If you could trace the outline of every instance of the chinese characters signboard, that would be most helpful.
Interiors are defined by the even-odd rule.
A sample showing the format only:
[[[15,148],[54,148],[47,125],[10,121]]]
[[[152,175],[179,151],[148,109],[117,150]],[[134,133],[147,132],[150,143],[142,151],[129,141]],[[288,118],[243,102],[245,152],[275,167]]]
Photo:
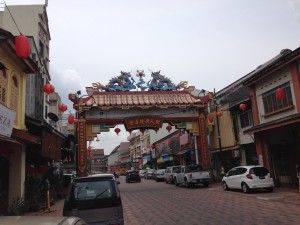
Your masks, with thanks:
[[[78,175],[81,176],[85,176],[87,173],[87,154],[86,135],[86,125],[84,120],[79,120],[78,127],[78,159],[77,157],[78,163]]]
[[[139,128],[161,128],[163,123],[163,118],[157,117],[132,117],[134,118],[129,118],[125,119],[125,124],[127,129],[130,130],[136,129]]]

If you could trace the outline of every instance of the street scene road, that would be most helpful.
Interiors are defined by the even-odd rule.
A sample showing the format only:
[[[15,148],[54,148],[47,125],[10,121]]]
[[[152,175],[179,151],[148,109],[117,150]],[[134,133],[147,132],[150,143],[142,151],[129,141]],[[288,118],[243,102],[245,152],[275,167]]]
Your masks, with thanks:
[[[125,221],[126,225],[175,224],[186,224],[190,225],[207,224],[251,224],[255,225],[268,224],[299,224],[300,200],[299,194],[293,189],[285,190],[282,188],[275,189],[273,193],[268,193],[261,191],[245,194],[240,191],[224,191],[219,183],[211,184],[208,188],[198,187],[188,189],[182,186],[177,187],[173,185],[151,180],[142,179],[141,183],[126,183],[124,175],[120,177],[120,187],[123,204]]]

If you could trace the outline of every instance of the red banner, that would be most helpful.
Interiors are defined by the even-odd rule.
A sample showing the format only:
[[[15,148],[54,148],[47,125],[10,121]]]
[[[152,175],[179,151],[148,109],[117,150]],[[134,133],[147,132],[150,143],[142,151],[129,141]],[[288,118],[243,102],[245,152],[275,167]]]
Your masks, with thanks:
[[[87,153],[86,134],[86,125],[84,120],[79,120],[78,127],[78,163],[78,176],[86,176],[87,174]]]

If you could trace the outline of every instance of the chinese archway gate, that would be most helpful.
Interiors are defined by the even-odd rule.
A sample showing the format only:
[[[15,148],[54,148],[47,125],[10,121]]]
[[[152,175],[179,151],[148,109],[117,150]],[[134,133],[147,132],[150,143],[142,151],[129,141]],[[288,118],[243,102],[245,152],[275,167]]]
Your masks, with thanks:
[[[130,73],[126,73],[121,71],[121,75],[110,80],[109,84],[104,86],[99,83],[93,83],[93,87],[86,87],[87,96],[80,96],[77,94],[69,94],[69,99],[74,103],[73,108],[77,111],[78,117],[77,130],[78,142],[77,157],[78,175],[83,176],[87,174],[87,161],[86,156],[87,152],[87,141],[92,140],[99,132],[99,127],[108,129],[119,124],[124,124],[128,132],[137,129],[152,129],[156,130],[162,127],[162,123],[168,123],[176,127],[184,122],[187,123],[186,130],[196,137],[196,142],[195,146],[198,162],[205,167],[210,167],[210,161],[206,131],[207,123],[206,119],[207,103],[209,96],[201,96],[197,93],[193,95],[194,87],[187,87],[185,81],[175,86],[169,79],[157,72],[151,72],[152,80],[147,83],[143,80],[144,75],[144,71],[136,71],[140,81],[136,83]],[[140,88],[140,92],[135,90]]]

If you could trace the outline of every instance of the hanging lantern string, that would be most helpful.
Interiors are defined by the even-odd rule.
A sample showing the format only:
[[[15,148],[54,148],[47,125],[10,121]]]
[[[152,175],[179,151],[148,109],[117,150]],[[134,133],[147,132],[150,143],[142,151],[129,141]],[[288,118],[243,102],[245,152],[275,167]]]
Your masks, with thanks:
[[[6,0],[3,0],[4,3],[6,8],[7,8],[8,11],[13,21],[16,26],[16,27],[18,30],[21,36],[22,34],[16,22],[9,9],[5,1]]]

